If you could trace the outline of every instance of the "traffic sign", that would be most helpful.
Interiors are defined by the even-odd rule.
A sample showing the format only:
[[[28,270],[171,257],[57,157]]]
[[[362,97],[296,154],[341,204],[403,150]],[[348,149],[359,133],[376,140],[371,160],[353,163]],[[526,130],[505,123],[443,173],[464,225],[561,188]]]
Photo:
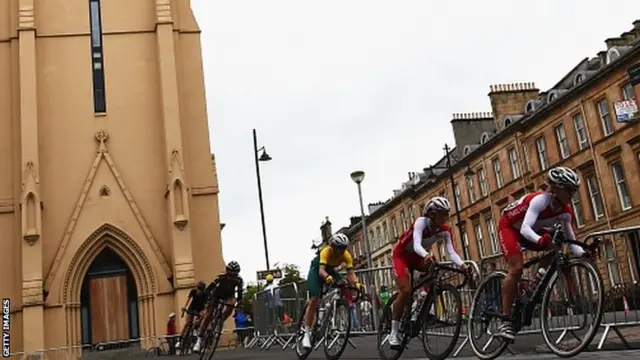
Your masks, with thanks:
[[[283,277],[282,270],[278,269],[271,269],[273,270],[269,270],[257,271],[257,279],[260,280],[266,280],[267,275],[271,274],[272,275],[274,279],[280,279]]]

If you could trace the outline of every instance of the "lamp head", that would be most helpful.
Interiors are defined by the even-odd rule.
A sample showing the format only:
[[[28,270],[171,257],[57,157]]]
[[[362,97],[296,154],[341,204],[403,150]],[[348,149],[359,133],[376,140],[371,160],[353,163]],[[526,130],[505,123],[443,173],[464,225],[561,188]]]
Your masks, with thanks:
[[[351,178],[355,183],[359,184],[363,181],[365,177],[365,173],[362,171],[355,171],[350,174]]]

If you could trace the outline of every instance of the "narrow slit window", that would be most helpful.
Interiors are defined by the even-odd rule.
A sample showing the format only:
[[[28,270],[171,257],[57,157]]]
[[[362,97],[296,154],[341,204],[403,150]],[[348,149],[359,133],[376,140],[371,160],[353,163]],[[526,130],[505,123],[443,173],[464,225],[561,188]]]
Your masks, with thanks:
[[[106,113],[106,107],[105,82],[103,51],[103,49],[101,15],[100,0],[89,0],[90,19],[91,39],[91,52],[92,68],[93,90],[94,112],[97,113]]]

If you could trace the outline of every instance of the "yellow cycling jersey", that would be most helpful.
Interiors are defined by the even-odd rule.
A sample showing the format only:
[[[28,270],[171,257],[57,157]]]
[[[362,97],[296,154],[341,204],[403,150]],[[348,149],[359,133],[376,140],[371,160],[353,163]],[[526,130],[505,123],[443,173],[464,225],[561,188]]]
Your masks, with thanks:
[[[353,269],[353,259],[349,251],[345,251],[341,254],[335,252],[331,246],[327,246],[320,251],[319,258],[319,263],[326,266],[335,267],[345,264],[347,270]]]

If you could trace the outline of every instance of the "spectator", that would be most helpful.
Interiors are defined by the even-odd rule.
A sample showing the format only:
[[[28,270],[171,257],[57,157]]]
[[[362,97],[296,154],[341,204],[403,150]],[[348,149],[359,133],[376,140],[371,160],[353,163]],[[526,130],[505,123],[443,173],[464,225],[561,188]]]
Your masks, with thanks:
[[[177,332],[175,318],[175,313],[169,313],[169,318],[167,323],[166,332],[166,337],[169,348],[169,355],[176,355],[176,347],[175,345]]]
[[[264,291],[267,292],[267,296],[269,296],[268,307],[269,325],[275,324],[279,321],[282,321],[282,316],[284,315],[283,306],[283,302],[281,298],[280,288],[274,283],[274,278],[270,273],[266,277],[267,286],[266,286]],[[275,315],[275,319],[271,318]]]
[[[391,297],[392,296],[390,292],[388,291],[387,287],[383,285],[383,286],[380,287],[379,297],[381,306],[384,307],[388,301]]]
[[[372,308],[371,297],[367,294],[364,299],[360,304],[360,309],[362,320],[362,325],[364,330],[368,331],[373,330],[372,312]]]
[[[248,333],[248,321],[249,321],[248,317],[241,308],[236,311],[234,318],[235,320],[235,326],[238,339],[241,344],[244,344],[245,339]]]

